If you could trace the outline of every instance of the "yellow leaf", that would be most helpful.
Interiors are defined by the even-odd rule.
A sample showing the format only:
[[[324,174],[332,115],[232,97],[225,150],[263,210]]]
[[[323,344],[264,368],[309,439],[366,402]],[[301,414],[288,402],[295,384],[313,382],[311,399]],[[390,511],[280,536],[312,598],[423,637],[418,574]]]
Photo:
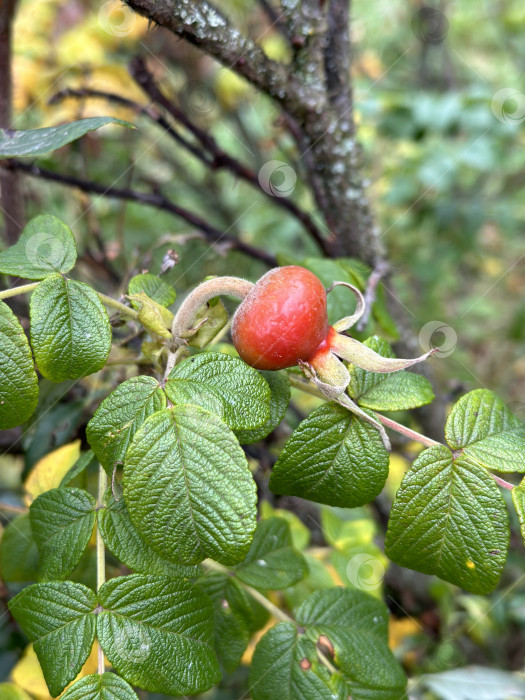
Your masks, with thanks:
[[[409,467],[409,462],[399,454],[391,453],[390,456],[389,469],[389,473],[386,485],[386,490],[390,497],[394,497],[400,485],[401,481]]]
[[[37,657],[31,644],[26,649],[22,658],[11,671],[11,680],[24,691],[25,691],[38,700],[53,700],[50,695]],[[86,662],[77,677],[70,685],[80,678],[97,672],[98,666],[98,645],[95,643]],[[21,696],[20,700],[25,700],[25,696]],[[106,660],[106,668],[110,666]]]
[[[0,683],[0,697],[3,700],[32,700],[31,698],[23,689],[12,683]]]
[[[53,451],[38,461],[30,473],[25,483],[26,494],[25,499],[26,505],[30,505],[33,500],[39,495],[51,489],[59,486],[60,482],[65,475],[80,457],[80,449],[81,441],[77,440]]]
[[[408,617],[400,619],[390,618],[389,627],[389,644],[392,649],[398,648],[406,638],[423,633],[422,627],[415,619]]]

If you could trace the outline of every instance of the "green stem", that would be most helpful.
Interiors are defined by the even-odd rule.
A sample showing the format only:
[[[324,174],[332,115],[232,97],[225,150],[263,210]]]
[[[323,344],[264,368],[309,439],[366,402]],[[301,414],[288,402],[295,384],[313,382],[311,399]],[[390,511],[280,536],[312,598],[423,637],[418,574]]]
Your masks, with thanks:
[[[40,283],[40,281],[12,288],[0,292],[0,299],[4,299],[27,293],[32,292]]]
[[[123,315],[134,320],[138,320],[139,316],[138,312],[106,295],[98,291],[97,293],[100,299],[104,304],[118,311]]]
[[[99,528],[97,524],[96,533],[96,549],[97,571],[97,591],[99,591],[105,581],[105,545]],[[97,504],[98,508],[103,507],[103,500],[104,494],[107,488],[107,474],[101,465],[99,465],[98,500]],[[104,664],[104,653],[99,642],[98,645],[98,673],[103,674],[105,669]]]
[[[428,447],[439,446],[443,446],[443,443],[441,443],[425,436],[381,414],[374,412],[378,421],[387,427],[403,435]]]

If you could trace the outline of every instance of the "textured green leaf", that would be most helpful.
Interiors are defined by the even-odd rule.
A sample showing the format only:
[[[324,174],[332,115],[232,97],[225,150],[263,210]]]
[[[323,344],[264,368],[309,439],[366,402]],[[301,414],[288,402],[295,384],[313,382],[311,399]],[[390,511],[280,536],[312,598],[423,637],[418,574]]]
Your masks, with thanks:
[[[89,451],[83,452],[77,461],[66,474],[62,479],[59,485],[61,487],[66,486],[90,466],[91,463],[95,460],[95,456],[93,450],[87,450]]]
[[[307,629],[307,634],[313,642],[317,642],[321,635],[325,635],[334,647],[334,658],[338,667],[344,672],[352,698],[376,698],[383,700],[397,700],[402,697],[406,684],[405,674],[388,647],[388,615],[386,607],[383,603],[362,591],[345,588],[331,588],[333,589],[314,591],[298,608],[295,615],[296,621]]]
[[[30,517],[33,534],[40,553],[40,579],[45,580],[58,580],[66,578],[78,563],[91,537],[95,520],[95,499],[86,491],[75,488],[54,488],[37,497],[30,507]]]
[[[143,540],[130,518],[123,498],[116,502],[111,493],[111,488],[107,490],[104,500],[105,508],[100,509],[97,514],[97,520],[102,536],[107,547],[117,558],[134,572],[161,575],[185,577],[195,577],[201,574],[201,566],[183,566],[166,561]]]
[[[429,403],[435,398],[430,382],[423,376],[404,370],[392,373],[383,373],[369,372],[351,364],[349,368],[350,376],[350,382],[347,389],[350,396],[360,405],[369,409],[390,411],[412,409]],[[365,345],[384,357],[394,358],[395,354],[389,344],[384,340],[374,336],[364,341]]]
[[[39,555],[36,543],[32,532],[29,513],[24,513],[15,517],[4,530],[0,544],[0,577],[4,582],[15,583],[24,583],[37,581],[39,572]]]
[[[271,392],[269,408],[270,416],[267,422],[261,427],[250,430],[245,430],[235,431],[240,444],[251,444],[259,441],[265,438],[278,427],[285,415],[290,399],[290,386],[288,375],[283,371],[262,371],[261,374],[268,384]]]
[[[294,623],[282,622],[269,629],[258,643],[253,656],[250,672],[250,692],[253,700],[309,700],[334,700],[328,670],[318,662],[315,644],[304,635],[300,634]]]
[[[67,273],[74,267],[77,257],[76,243],[72,232],[62,221],[51,215],[40,215],[30,220],[25,227],[18,240],[13,246],[0,253],[0,272],[19,277],[38,280],[43,279],[55,273]]]
[[[58,149],[76,140],[89,132],[111,123],[118,124],[130,128],[134,128],[131,123],[112,117],[94,117],[67,123],[59,126],[28,130],[20,130],[0,129],[0,159],[27,156],[32,157],[45,154]]]
[[[129,294],[136,294],[143,292],[154,301],[163,306],[168,307],[176,300],[176,293],[173,287],[157,276],[149,273],[142,273],[131,278],[128,287]],[[137,309],[139,305],[133,304]]]
[[[126,502],[131,517],[145,541],[162,556],[178,563],[193,564],[210,557],[227,565],[233,565],[241,562],[249,548],[256,523],[256,488],[244,454],[233,434],[217,416],[197,406],[182,405],[160,411],[149,417],[135,436],[126,454],[123,483]]]
[[[9,609],[28,637],[32,641],[51,695],[56,696],[78,675],[90,652],[95,637],[96,617],[93,612],[97,604],[96,594],[84,585],[68,581],[33,584],[25,588],[9,602]]]
[[[35,410],[38,402],[38,380],[34,367],[31,351],[25,334],[18,320],[11,310],[4,302],[0,300],[0,429],[7,429],[20,425],[29,419]]]
[[[335,403],[327,403],[315,410],[296,429],[282,451],[270,477],[270,488],[275,493],[283,495],[293,495],[329,505],[352,508],[369,502],[381,492],[388,474],[389,458],[378,431],[374,427]]]
[[[269,419],[270,388],[260,373],[237,358],[221,353],[202,353],[185,360],[175,367],[166,383],[165,389],[169,399],[175,404],[191,403],[201,406],[218,415],[234,430],[240,430],[256,428],[264,425]]]
[[[253,632],[263,626],[268,617],[264,610],[241,586],[236,580],[227,575],[219,573],[208,573],[197,582],[206,592],[214,604],[214,639],[215,649],[219,659],[227,672],[231,673],[237,668]]]
[[[111,348],[111,330],[107,313],[95,292],[86,284],[65,279],[57,274],[49,277],[39,285],[32,295],[30,305],[31,331],[31,341],[37,365],[42,374],[52,381],[56,382],[83,377],[98,371],[104,366]]]
[[[287,522],[281,518],[276,517],[260,521],[257,526],[252,544],[246,557],[236,570],[236,574],[240,580],[252,586],[265,590],[280,590],[292,585],[303,578],[307,571],[306,563],[301,553],[293,548],[291,533]]]
[[[445,446],[436,446],[423,451],[404,477],[392,507],[385,545],[387,555],[396,563],[427,574],[434,574],[473,593],[488,594],[497,584],[505,562],[509,541],[509,524],[504,500],[495,482],[483,468],[460,456],[456,460]]]
[[[117,462],[123,463],[126,451],[135,433],[144,422],[146,418],[155,412],[166,407],[166,397],[158,382],[153,377],[145,376],[138,376],[125,381],[107,396],[96,411],[87,426],[86,435],[88,441],[100,462],[110,476]]]
[[[98,673],[89,675],[82,678],[75,683],[61,696],[61,700],[137,700],[137,695],[128,683],[114,673],[107,672],[100,675]]]
[[[219,681],[220,675],[217,661],[212,647],[213,631],[213,611],[211,601],[202,590],[183,579],[138,575],[114,578],[104,584],[99,591],[99,600],[105,610],[98,615],[97,634],[107,658],[117,671],[129,682],[151,691],[177,696],[203,692]]]
[[[462,450],[466,457],[488,468],[504,472],[525,472],[525,428],[518,418],[511,413],[502,400],[489,390],[480,389],[468,393],[454,405],[448,417],[445,428],[445,433],[448,444],[455,450]]]

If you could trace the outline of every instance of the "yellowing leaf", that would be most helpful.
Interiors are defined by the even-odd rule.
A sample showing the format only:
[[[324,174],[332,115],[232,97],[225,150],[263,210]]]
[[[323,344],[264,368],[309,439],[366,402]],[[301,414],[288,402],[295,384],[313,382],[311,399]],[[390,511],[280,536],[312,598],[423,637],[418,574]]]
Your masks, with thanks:
[[[77,440],[53,451],[38,461],[30,473],[25,483],[26,494],[25,499],[26,504],[30,505],[33,500],[39,495],[53,488],[58,487],[63,477],[79,458],[81,441]]]
[[[391,452],[389,462],[389,473],[385,487],[390,497],[394,497],[399,487],[403,477],[409,466],[409,462],[402,456]]]
[[[400,646],[407,637],[409,637],[420,634],[423,632],[422,626],[414,619],[409,617],[398,619],[391,617],[389,624],[389,646],[395,650]]]

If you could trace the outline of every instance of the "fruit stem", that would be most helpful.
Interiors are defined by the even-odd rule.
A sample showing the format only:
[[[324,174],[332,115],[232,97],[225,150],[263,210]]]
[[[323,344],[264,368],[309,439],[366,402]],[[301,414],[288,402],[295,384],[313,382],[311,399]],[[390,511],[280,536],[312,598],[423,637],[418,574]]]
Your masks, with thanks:
[[[172,333],[175,345],[180,345],[185,342],[181,337],[181,333],[190,329],[198,310],[211,299],[223,295],[230,295],[243,300],[255,285],[253,283],[241,278],[224,276],[226,277],[218,277],[204,282],[194,289],[186,298],[181,305],[173,321],[172,328]]]
[[[137,320],[139,316],[138,312],[106,295],[100,292],[96,292],[101,301],[106,305],[120,312],[122,316],[126,316],[132,319]]]
[[[12,288],[0,292],[0,299],[4,299],[23,294],[33,291],[40,283],[40,281]]]

